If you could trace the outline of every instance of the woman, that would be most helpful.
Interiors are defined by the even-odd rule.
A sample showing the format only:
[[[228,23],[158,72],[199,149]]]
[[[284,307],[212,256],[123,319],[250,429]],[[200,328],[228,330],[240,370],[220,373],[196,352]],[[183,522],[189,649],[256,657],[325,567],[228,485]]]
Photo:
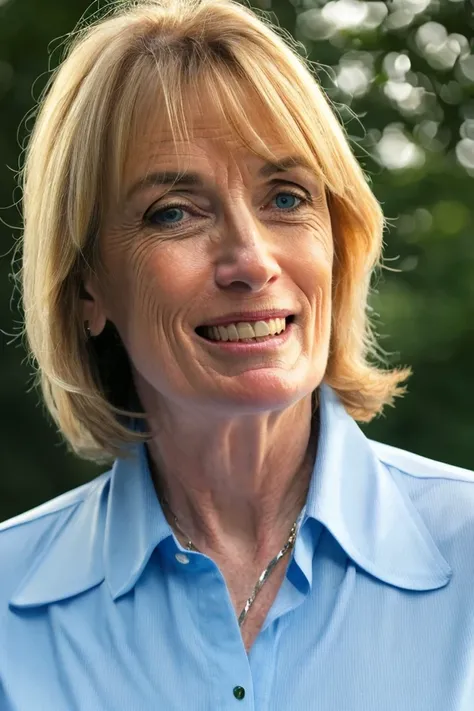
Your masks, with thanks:
[[[115,459],[113,467],[95,480],[2,524],[0,538],[0,711],[210,710],[241,709],[352,711],[471,711],[474,704],[473,524],[474,488],[471,473],[367,440],[355,421],[369,421],[404,392],[409,370],[381,369],[366,309],[371,274],[381,263],[383,217],[332,111],[304,61],[268,22],[231,0],[174,1],[116,4],[107,17],[80,31],[42,102],[25,161],[23,290],[27,335],[49,411],[75,453],[96,460]]]

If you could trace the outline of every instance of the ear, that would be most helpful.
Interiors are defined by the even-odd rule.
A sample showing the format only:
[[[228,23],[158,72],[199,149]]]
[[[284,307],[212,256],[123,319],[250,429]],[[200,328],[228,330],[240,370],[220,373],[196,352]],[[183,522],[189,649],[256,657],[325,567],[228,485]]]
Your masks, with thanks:
[[[83,321],[87,322],[92,336],[99,336],[106,324],[106,315],[102,297],[96,283],[91,279],[85,279],[81,286],[81,300]]]

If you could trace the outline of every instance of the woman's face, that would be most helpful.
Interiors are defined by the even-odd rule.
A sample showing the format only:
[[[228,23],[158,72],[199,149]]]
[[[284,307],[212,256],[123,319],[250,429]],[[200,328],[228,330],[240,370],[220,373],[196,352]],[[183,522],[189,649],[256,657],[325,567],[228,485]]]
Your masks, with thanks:
[[[145,409],[156,405],[187,409],[193,405],[213,413],[254,412],[285,408],[312,392],[322,380],[326,368],[330,335],[333,248],[330,215],[321,183],[307,168],[298,165],[281,171],[271,170],[266,163],[243,147],[219,118],[213,119],[209,111],[207,117],[195,116],[193,142],[179,144],[177,158],[171,134],[149,130],[134,151],[125,173],[128,197],[108,219],[101,246],[105,271],[96,282],[85,283],[95,301],[87,303],[85,315],[95,336],[100,332],[107,318],[115,324],[129,355],[138,391]],[[228,314],[282,309],[295,316],[284,339],[269,338],[265,348],[253,349],[209,339],[197,328]],[[195,179],[172,186],[159,183],[159,173],[181,171],[196,173]],[[279,159],[289,156],[285,146],[271,139],[266,129],[263,135]],[[250,319],[231,316],[232,323],[245,322]]]

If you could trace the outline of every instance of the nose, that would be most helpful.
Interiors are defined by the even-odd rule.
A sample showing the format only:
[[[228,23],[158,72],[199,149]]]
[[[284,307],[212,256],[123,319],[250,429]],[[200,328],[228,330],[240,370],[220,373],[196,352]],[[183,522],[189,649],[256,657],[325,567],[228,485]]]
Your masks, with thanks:
[[[240,291],[253,291],[258,292],[263,290],[281,276],[281,268],[275,254],[275,242],[268,227],[262,226],[246,207],[240,207],[237,213],[226,220],[222,228],[224,236],[219,240],[219,254],[216,264],[215,276],[217,285],[223,289],[234,289]]]

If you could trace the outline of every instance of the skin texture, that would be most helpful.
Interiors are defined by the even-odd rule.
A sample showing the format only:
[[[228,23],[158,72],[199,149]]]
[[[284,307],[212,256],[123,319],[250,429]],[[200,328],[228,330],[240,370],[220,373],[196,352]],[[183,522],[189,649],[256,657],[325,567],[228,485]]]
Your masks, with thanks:
[[[227,569],[229,587],[234,589],[236,609],[247,598],[259,574],[287,540],[289,530],[304,504],[316,449],[310,437],[311,393],[323,379],[327,363],[330,334],[333,247],[330,214],[321,182],[307,168],[297,167],[263,178],[256,176],[264,161],[244,148],[221,119],[208,110],[194,114],[192,142],[179,144],[177,157],[168,131],[157,131],[151,122],[130,155],[126,171],[127,189],[150,171],[185,169],[201,173],[206,185],[200,187],[166,186],[149,186],[109,215],[101,244],[104,272],[84,283],[93,301],[84,301],[84,318],[88,320],[93,335],[99,335],[107,318],[116,326],[131,359],[135,383],[155,436],[147,450],[157,491],[164,491],[182,527],[197,547]],[[229,355],[196,335],[194,328],[228,312],[289,307],[297,316],[290,339],[282,346],[262,354]],[[260,131],[278,157],[294,154],[268,132],[268,122]],[[303,198],[307,189],[313,202],[291,212],[301,199],[288,196],[288,189]],[[156,215],[156,210],[172,202],[186,207]],[[149,225],[142,218],[147,211],[155,213]]]

